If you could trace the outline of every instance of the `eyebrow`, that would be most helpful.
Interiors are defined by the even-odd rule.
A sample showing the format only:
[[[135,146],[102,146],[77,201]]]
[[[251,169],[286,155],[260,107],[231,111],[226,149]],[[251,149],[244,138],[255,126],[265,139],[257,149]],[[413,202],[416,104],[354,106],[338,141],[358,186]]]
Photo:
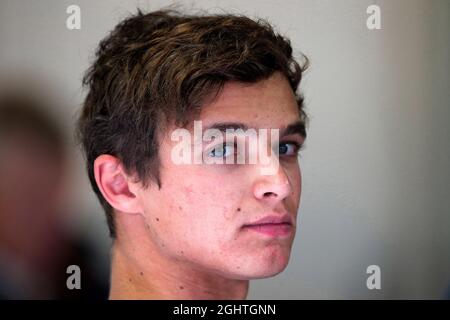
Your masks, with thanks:
[[[307,136],[305,127],[305,123],[299,120],[293,123],[289,124],[286,128],[281,130],[280,135],[281,136],[289,135],[298,134],[304,138],[308,137]]]
[[[304,122],[299,120],[290,124],[284,128],[281,128],[280,133],[280,138],[287,135],[291,135],[298,134],[304,138],[307,136]],[[231,129],[236,130],[240,129],[245,131],[249,129],[248,125],[240,122],[216,122],[206,127],[205,130],[212,129],[216,129],[226,134],[226,129]]]

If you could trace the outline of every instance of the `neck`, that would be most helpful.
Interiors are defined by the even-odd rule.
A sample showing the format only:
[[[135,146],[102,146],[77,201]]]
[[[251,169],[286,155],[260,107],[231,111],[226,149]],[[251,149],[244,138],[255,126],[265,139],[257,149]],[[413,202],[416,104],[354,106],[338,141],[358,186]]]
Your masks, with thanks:
[[[111,286],[109,299],[152,299],[211,300],[215,299],[226,300],[241,300],[246,298],[250,281],[244,280],[228,279],[215,274],[206,272],[176,258],[171,259],[161,254],[156,250],[143,250],[146,246],[142,245],[135,247],[124,246],[116,240],[112,249]]]

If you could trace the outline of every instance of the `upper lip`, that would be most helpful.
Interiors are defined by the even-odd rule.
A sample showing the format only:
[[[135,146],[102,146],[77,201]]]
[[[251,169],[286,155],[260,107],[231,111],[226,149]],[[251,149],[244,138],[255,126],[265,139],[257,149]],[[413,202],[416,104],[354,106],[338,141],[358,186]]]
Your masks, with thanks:
[[[292,225],[292,220],[291,216],[287,214],[279,215],[270,214],[263,217],[253,222],[243,225],[246,226],[251,226],[265,224],[281,224],[286,223]]]

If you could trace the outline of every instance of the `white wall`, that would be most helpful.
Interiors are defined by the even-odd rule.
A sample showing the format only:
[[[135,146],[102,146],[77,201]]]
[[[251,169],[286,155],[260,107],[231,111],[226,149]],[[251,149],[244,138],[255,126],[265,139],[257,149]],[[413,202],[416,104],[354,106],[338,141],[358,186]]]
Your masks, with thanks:
[[[450,280],[450,97],[449,60],[450,1],[444,0],[399,0],[393,1],[347,0],[247,1],[236,0],[218,1],[185,1],[186,7],[218,11],[238,12],[269,19],[279,31],[291,38],[294,48],[307,54],[312,63],[302,87],[305,93],[307,109],[311,119],[305,151],[302,156],[303,188],[299,220],[300,226],[290,265],[285,272],[274,278],[252,282],[249,298],[259,299],[340,298],[442,298]],[[98,42],[119,20],[135,10],[136,4],[151,11],[172,2],[165,1],[23,1],[3,0],[0,4],[0,70],[33,72],[54,88],[54,93],[69,109],[58,110],[70,133],[76,110],[84,97],[79,82]],[[74,206],[84,213],[81,226],[88,226],[91,234],[97,236],[102,246],[108,243],[103,215],[88,184],[81,157],[73,150]],[[81,6],[82,28],[78,31],[70,31],[65,28],[66,9],[71,3]],[[380,265],[382,273],[382,289],[369,291],[366,287],[366,267],[373,264]],[[366,27],[366,7],[377,3],[381,8],[382,30],[369,31]]]

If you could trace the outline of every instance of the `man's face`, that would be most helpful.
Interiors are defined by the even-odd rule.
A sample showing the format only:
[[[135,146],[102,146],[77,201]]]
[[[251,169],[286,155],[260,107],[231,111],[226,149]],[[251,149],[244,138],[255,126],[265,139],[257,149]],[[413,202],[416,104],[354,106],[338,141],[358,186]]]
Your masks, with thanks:
[[[262,164],[175,164],[170,154],[177,142],[171,140],[171,129],[161,140],[159,153],[161,164],[160,171],[161,189],[154,185],[139,191],[138,198],[141,203],[151,239],[162,254],[178,263],[185,262],[198,270],[212,272],[231,279],[248,279],[270,277],[282,271],[287,265],[296,229],[296,220],[301,191],[301,174],[296,150],[292,142],[303,143],[303,137],[297,133],[282,135],[284,128],[300,120],[296,99],[287,80],[278,72],[268,79],[251,85],[227,83],[216,101],[204,107],[197,120],[201,120],[203,129],[215,123],[241,123],[252,129],[280,129],[280,145],[278,163]],[[261,228],[245,226],[267,216],[291,219],[292,225],[267,225]],[[263,174],[261,169],[270,165],[279,165],[274,174]],[[216,153],[206,155],[216,157],[221,154],[220,143]],[[205,142],[202,147],[211,146],[211,142]]]

